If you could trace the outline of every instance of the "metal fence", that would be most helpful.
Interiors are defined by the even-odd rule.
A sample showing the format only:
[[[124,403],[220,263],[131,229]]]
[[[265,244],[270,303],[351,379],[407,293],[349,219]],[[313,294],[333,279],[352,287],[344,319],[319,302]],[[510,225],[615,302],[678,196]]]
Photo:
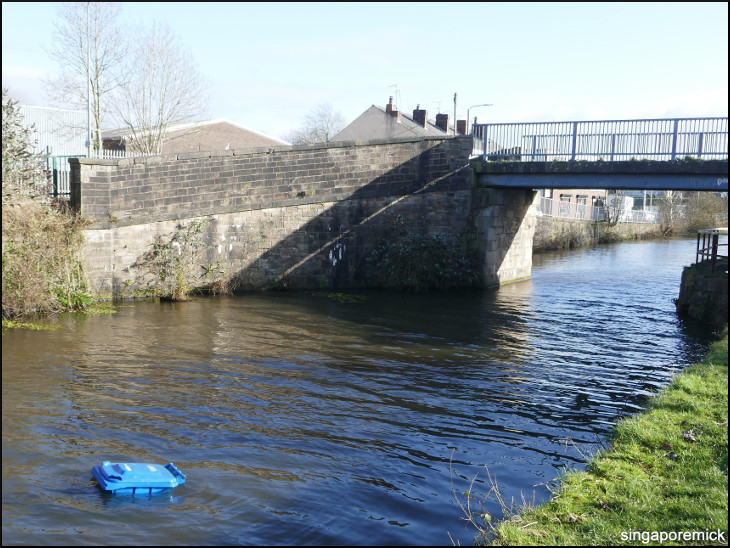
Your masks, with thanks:
[[[46,166],[52,178],[52,194],[54,198],[66,198],[70,196],[70,167],[68,162],[68,158],[86,157],[86,155],[68,155],[46,156]],[[104,159],[120,158],[138,156],[138,154],[130,153],[119,150],[104,150],[92,153],[92,157]]]
[[[491,161],[501,160],[524,161],[562,161],[585,160],[623,161],[636,159],[671,160],[688,158],[703,159],[726,159],[728,155],[728,117],[716,118],[650,119],[599,121],[475,124],[471,130],[474,141],[473,156],[482,156]]]
[[[542,197],[538,207],[538,214],[541,215],[562,218],[572,220],[589,220],[598,221],[607,219],[606,211],[604,207],[596,207],[578,203],[558,200]]]
[[[609,212],[608,208],[604,206],[598,207],[585,204],[542,197],[538,206],[538,215],[554,217],[570,220],[601,221],[607,221],[609,218]],[[657,214],[650,211],[632,209],[623,211],[617,213],[618,218],[618,222],[631,223],[653,223],[658,221]]]
[[[710,265],[711,271],[720,270],[727,271],[728,262],[727,243],[720,243],[719,238],[721,234],[727,235],[729,229],[725,228],[704,229],[698,231],[697,242],[696,265],[706,261]],[[723,254],[718,252],[724,247],[726,252]]]
[[[49,156],[46,158],[47,168],[51,174],[52,178],[52,194],[54,198],[70,196],[70,168],[68,162],[68,158],[73,157],[78,157],[76,154],[69,156]]]

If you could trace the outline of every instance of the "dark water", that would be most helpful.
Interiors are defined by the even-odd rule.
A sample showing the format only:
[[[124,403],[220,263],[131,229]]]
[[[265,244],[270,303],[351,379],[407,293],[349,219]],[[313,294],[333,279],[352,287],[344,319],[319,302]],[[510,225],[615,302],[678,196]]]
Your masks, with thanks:
[[[694,240],[617,244],[567,253],[536,256],[532,280],[494,290],[419,296],[368,292],[348,303],[317,292],[261,294],[178,303],[143,302],[120,306],[116,315],[63,318],[57,331],[11,330],[2,334],[2,445],[3,544],[451,545],[472,543],[476,531],[463,520],[452,489],[463,493],[475,475],[474,494],[487,494],[486,465],[507,498],[547,498],[546,484],[565,466],[581,468],[585,456],[596,450],[616,418],[639,410],[645,398],[707,350],[707,335],[677,318],[672,300],[678,296],[681,268],[694,260]],[[186,485],[154,497],[104,496],[89,471],[103,461],[174,463],[189,476]],[[487,508],[499,516],[499,506],[490,498]]]

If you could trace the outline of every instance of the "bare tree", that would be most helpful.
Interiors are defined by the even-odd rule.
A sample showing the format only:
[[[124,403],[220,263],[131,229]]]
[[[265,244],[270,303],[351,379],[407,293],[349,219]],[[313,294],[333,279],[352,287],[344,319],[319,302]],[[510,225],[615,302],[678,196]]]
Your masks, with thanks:
[[[607,220],[610,226],[615,226],[626,214],[627,209],[630,209],[630,205],[626,202],[631,202],[626,198],[630,198],[624,190],[614,191],[608,193],[606,203],[606,208]]]
[[[327,142],[344,128],[346,124],[340,112],[334,112],[330,103],[321,103],[305,117],[305,123],[303,127],[293,132],[285,139],[294,144],[308,144],[323,143]]]
[[[665,191],[664,195],[659,203],[659,213],[662,220],[662,229],[665,234],[671,234],[681,230],[679,226],[684,207],[684,193],[679,191]]]
[[[140,30],[128,54],[127,81],[115,91],[114,105],[116,117],[125,130],[132,149],[147,154],[160,154],[167,129],[172,124],[190,120],[206,111],[205,84],[190,53],[186,51],[169,27],[154,23],[150,29]]]
[[[61,71],[55,78],[44,80],[47,95],[52,101],[65,106],[87,109],[90,102],[93,133],[93,150],[101,150],[101,129],[104,117],[109,111],[106,100],[109,93],[117,87],[122,77],[121,70],[125,52],[122,34],[117,22],[121,9],[121,3],[103,2],[71,2],[59,4],[57,10],[58,24],[48,53],[59,64]]]

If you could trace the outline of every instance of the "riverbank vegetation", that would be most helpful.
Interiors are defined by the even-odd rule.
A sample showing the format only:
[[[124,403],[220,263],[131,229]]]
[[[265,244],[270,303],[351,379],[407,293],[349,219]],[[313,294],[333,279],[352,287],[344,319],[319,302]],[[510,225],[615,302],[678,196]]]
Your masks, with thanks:
[[[625,223],[612,226],[604,222],[594,222],[574,220],[569,220],[546,216],[539,216],[537,220],[535,232],[533,238],[533,251],[538,253],[549,251],[589,247],[602,244],[624,241],[662,239],[666,237],[659,224],[647,224]]]
[[[7,90],[2,91],[2,157],[3,161],[2,192],[2,320],[15,320],[31,314],[50,314],[70,310],[84,310],[94,301],[83,271],[81,253],[85,221],[49,199],[49,178],[42,155],[32,153],[31,132],[20,124],[17,103],[7,96]]]
[[[728,502],[728,335],[726,327],[722,339],[714,344],[703,362],[685,369],[657,396],[650,400],[647,411],[623,420],[616,425],[609,449],[600,452],[591,459],[585,471],[569,471],[560,477],[552,500],[538,507],[524,507],[494,527],[486,526],[477,514],[467,516],[478,528],[479,536],[476,543],[502,546],[547,545],[631,545],[652,544],[727,545]],[[685,532],[695,532],[694,539],[677,538]],[[724,538],[699,536],[710,533],[723,533]]]
[[[683,193],[674,191],[665,193],[666,195],[657,199],[659,213],[662,220],[662,230],[665,235],[674,236],[696,236],[698,230],[711,228],[726,227],[728,223],[728,198],[727,193],[722,194],[711,192],[689,192]]]
[[[613,223],[598,221],[573,220],[539,215],[533,240],[533,251],[538,252],[586,247],[608,243],[614,243],[622,241],[660,239],[668,237],[696,237],[698,230],[728,226],[728,197],[719,193],[707,192],[676,192],[666,192],[664,196],[654,198],[660,221],[653,223]]]

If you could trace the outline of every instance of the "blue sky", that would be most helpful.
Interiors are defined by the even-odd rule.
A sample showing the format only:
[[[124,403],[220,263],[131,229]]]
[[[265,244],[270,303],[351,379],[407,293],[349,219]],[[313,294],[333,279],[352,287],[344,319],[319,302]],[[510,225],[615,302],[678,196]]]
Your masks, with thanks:
[[[432,116],[441,111],[453,116],[455,92],[458,118],[465,118],[468,107],[488,102],[494,106],[473,109],[480,122],[555,121],[706,116],[728,116],[728,3],[675,2],[653,3],[222,3],[212,2],[147,3],[125,2],[121,10],[124,24],[150,24],[155,20],[167,23],[196,58],[201,74],[210,80],[209,109],[200,119],[225,118],[271,135],[282,136],[303,125],[305,116],[321,103],[329,102],[349,123],[373,104],[384,106],[393,94],[400,109],[409,114],[418,104]],[[50,44],[55,16],[54,3],[2,2],[2,85],[23,104],[49,106],[39,80],[58,69],[43,49]]]

